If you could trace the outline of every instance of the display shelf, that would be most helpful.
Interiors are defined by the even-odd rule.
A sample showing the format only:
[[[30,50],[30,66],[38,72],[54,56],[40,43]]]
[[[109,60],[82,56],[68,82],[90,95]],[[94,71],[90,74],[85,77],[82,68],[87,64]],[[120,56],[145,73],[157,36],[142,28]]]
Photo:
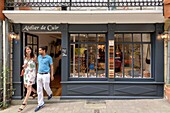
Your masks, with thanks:
[[[114,58],[114,41],[113,40],[109,42],[109,78],[114,78],[114,61],[115,63]]]

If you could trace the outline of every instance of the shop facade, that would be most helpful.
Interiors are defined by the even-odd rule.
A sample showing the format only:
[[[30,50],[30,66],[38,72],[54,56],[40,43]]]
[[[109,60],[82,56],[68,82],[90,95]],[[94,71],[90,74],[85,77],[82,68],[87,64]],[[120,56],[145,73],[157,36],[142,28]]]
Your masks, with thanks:
[[[154,0],[150,1],[140,0],[129,0],[125,1],[117,0],[89,0],[85,1],[79,0],[73,1],[69,0],[61,1],[55,0],[51,1],[47,0],[22,0],[22,2],[17,0],[11,0],[9,1],[3,1],[5,5],[3,12],[6,19],[6,31],[5,36],[8,41],[8,34],[15,34],[15,37],[11,38],[12,46],[12,56],[10,60],[12,69],[11,77],[12,81],[11,90],[13,99],[22,99],[24,95],[23,79],[20,75],[21,69],[23,62],[23,48],[28,45],[32,47],[34,51],[38,56],[38,47],[43,46],[47,46],[50,44],[55,44],[49,47],[57,47],[57,54],[52,53],[51,56],[61,56],[60,64],[59,73],[61,75],[60,88],[61,92],[60,97],[64,99],[71,98],[103,98],[101,99],[110,98],[162,98],[164,94],[164,45],[163,41],[159,36],[163,31],[163,25],[164,21],[162,12],[163,8],[163,0]],[[54,39],[56,43],[50,43],[51,39]],[[55,63],[59,61],[52,61]]]
[[[17,40],[13,47],[13,63],[14,67],[13,72],[14,77],[13,80],[13,87],[18,90],[14,91],[13,99],[19,99],[23,97],[23,85],[22,78],[19,77],[20,72],[23,61],[22,59],[25,35],[25,33],[44,32],[61,32],[61,52],[62,56],[61,69],[61,75],[62,93],[60,97],[64,99],[83,98],[100,98],[104,99],[119,98],[163,98],[164,92],[164,47],[163,40],[158,37],[163,30],[163,23],[143,24],[120,24],[116,23],[98,24],[45,24],[13,24],[16,31],[20,36],[20,40]]]

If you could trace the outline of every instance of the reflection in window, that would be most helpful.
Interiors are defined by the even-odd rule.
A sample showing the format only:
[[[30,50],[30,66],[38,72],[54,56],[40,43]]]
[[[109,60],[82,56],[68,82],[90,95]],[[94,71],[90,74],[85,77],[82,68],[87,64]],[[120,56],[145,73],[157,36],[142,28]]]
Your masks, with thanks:
[[[151,78],[151,57],[151,39],[150,34],[132,34],[128,33],[130,34],[115,34],[115,72],[116,78]],[[121,40],[117,38],[120,38],[121,35]]]
[[[105,38],[105,34],[70,34],[70,77],[77,78],[103,78],[107,77],[105,75],[105,44],[106,42]],[[77,37],[77,41],[75,41],[76,39]]]

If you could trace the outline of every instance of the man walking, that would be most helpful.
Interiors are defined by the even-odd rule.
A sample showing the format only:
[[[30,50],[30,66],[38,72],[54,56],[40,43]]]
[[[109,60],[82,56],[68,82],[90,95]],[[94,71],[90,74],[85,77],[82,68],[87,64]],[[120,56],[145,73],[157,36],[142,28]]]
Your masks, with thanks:
[[[50,78],[52,82],[54,80],[53,71],[53,64],[52,57],[46,54],[47,50],[47,46],[43,46],[45,47],[40,47],[39,49],[39,53],[40,55],[38,57],[38,66],[37,81],[37,87],[38,101],[38,105],[35,109],[35,113],[36,112],[42,108],[44,107],[44,102],[43,91],[43,87],[48,95],[48,100],[52,98],[52,92],[50,86]]]

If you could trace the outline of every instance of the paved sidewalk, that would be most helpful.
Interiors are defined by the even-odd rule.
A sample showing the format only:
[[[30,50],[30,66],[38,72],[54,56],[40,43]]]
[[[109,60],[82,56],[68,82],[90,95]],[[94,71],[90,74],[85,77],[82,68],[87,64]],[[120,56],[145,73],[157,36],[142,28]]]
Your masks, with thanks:
[[[45,107],[43,108],[39,111],[36,113],[170,113],[170,103],[168,103],[166,99],[142,99],[120,100],[58,100],[53,99],[50,101],[46,101]],[[34,102],[30,102],[22,112],[23,113],[35,113],[34,110],[37,105],[37,104],[33,103],[36,101],[34,99]],[[4,110],[0,111],[0,113],[18,113],[17,111],[20,105],[13,105],[8,108]]]

